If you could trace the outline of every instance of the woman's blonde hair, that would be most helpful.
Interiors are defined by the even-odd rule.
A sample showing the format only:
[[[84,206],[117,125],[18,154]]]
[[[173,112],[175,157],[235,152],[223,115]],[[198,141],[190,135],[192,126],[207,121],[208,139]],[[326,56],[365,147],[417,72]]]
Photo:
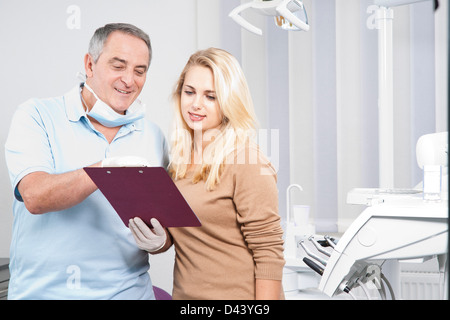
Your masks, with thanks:
[[[244,74],[236,58],[225,50],[214,48],[197,51],[190,57],[182,72],[175,86],[172,96],[175,108],[174,125],[171,143],[171,162],[169,168],[169,172],[174,180],[184,178],[191,162],[194,132],[185,122],[181,112],[181,96],[186,75],[192,66],[201,66],[209,68],[213,74],[216,97],[220,110],[223,116],[222,124],[202,153],[201,165],[196,168],[193,177],[193,182],[205,181],[207,190],[212,190],[220,181],[220,177],[227,157],[240,147],[248,143],[255,132],[256,119],[252,100]]]

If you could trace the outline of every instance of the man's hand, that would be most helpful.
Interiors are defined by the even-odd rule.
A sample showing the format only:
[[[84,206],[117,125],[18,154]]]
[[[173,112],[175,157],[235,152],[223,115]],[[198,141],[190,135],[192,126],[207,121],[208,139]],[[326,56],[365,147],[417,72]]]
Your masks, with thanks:
[[[132,233],[139,248],[148,252],[151,253],[155,252],[163,248],[166,242],[167,236],[165,229],[161,225],[157,219],[153,218],[150,221],[153,228],[149,228],[138,216],[133,219],[129,219],[129,228]]]
[[[135,156],[118,156],[116,157],[106,158],[101,162],[101,166],[104,167],[149,167],[151,166],[149,162],[144,158]]]

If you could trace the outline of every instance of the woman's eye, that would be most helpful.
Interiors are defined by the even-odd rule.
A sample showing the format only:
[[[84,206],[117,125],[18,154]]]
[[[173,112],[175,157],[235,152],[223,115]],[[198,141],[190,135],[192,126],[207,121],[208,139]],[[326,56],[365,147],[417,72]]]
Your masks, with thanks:
[[[208,94],[207,99],[213,101],[216,99],[215,96],[209,96]]]

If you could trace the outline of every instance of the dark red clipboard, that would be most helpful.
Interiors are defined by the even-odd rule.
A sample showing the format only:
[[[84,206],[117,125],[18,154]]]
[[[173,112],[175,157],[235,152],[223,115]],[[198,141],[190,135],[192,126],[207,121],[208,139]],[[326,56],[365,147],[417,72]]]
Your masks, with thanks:
[[[128,227],[129,219],[136,217],[140,217],[144,222],[150,226],[150,219],[155,218],[165,227],[196,227],[201,226],[201,223],[184,198],[164,168],[160,167],[85,167],[84,169],[121,218],[124,224]]]

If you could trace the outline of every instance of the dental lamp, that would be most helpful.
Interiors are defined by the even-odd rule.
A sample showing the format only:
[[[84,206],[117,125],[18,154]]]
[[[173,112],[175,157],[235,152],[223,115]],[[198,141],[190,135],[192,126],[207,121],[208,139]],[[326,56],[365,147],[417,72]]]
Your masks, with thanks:
[[[300,30],[308,31],[309,27],[308,20],[305,8],[301,0],[254,0],[243,4],[233,9],[229,15],[234,21],[247,30],[258,35],[262,35],[262,30],[256,27],[243,18],[240,13],[249,8],[263,15],[270,16],[274,16],[275,24],[279,27],[285,30],[299,31]]]

